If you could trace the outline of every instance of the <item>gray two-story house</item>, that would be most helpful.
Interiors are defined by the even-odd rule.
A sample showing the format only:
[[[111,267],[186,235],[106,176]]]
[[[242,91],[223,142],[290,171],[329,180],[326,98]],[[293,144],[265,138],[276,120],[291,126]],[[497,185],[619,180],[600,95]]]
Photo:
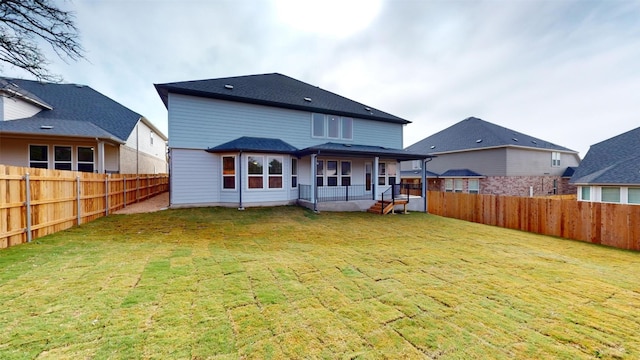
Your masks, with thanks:
[[[413,160],[421,161],[429,157],[403,150],[403,128],[409,121],[281,74],[266,74],[160,84],[154,85],[168,110],[170,173],[170,206],[175,207],[200,206],[236,206],[241,209],[247,206],[271,206],[297,203],[320,210],[365,210],[395,184],[400,183],[400,161]],[[413,204],[424,211],[424,202],[417,200]]]

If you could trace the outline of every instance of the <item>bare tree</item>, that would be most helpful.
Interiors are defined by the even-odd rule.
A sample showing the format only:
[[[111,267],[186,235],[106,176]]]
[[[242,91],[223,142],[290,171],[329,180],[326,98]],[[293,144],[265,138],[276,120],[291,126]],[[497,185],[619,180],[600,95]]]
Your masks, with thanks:
[[[44,42],[49,44],[61,60],[70,59],[76,61],[84,57],[84,51],[79,43],[78,31],[74,23],[74,17],[73,13],[56,8],[49,0],[0,0],[0,61],[25,70],[40,80],[57,81],[61,80],[58,76],[51,74],[47,68],[49,64],[39,45]]]

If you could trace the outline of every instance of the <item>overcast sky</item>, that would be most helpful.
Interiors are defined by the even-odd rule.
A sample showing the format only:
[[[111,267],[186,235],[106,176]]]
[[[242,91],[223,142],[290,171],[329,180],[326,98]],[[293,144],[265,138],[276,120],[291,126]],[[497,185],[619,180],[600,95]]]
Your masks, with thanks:
[[[63,8],[74,11],[88,60],[68,63],[52,57],[51,70],[63,76],[65,82],[86,84],[146,117],[167,135],[167,113],[152,84],[159,83],[278,72],[412,121],[404,130],[405,147],[468,117],[473,116],[576,150],[583,158],[590,145],[640,126],[640,1],[565,1],[559,0],[429,1],[327,0],[319,1],[203,0],[157,1],[115,0],[91,1],[61,2]],[[26,73],[4,66],[1,70],[5,75],[29,78]]]

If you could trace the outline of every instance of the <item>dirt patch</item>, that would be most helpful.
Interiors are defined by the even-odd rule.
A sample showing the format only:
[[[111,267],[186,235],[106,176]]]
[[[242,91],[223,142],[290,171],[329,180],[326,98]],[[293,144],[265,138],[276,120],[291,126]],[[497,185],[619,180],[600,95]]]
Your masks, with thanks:
[[[140,202],[127,205],[126,207],[119,210],[113,212],[113,214],[127,214],[142,213],[153,212],[167,209],[169,205],[169,192],[165,192],[155,196],[146,200]]]

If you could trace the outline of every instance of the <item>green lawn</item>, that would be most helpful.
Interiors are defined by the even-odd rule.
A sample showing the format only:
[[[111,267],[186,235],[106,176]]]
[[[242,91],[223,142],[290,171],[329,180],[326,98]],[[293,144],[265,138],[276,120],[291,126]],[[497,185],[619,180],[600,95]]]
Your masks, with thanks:
[[[111,216],[26,244],[0,251],[0,359],[123,359],[354,358],[361,359],[434,358],[443,359],[640,358],[640,254],[417,213],[383,216],[364,213],[314,213],[295,207],[238,210],[232,209],[184,209],[148,214]]]

